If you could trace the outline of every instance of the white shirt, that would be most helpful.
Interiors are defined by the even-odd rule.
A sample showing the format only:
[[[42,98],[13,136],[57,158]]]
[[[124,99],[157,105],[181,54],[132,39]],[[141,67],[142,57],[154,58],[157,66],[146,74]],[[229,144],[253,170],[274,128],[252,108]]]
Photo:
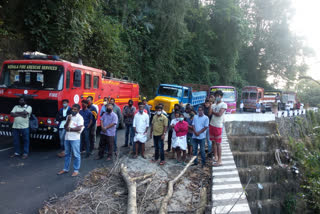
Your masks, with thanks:
[[[68,106],[67,108],[63,108],[63,117],[66,117],[67,116]],[[66,122],[66,120],[62,120],[64,121],[61,121],[59,128],[61,129],[65,127],[64,126]]]
[[[244,106],[244,104],[242,103],[240,103],[240,108],[243,108]]]
[[[225,111],[224,112],[220,117],[218,117],[213,114],[212,115],[211,122],[210,120],[210,125],[218,128],[222,128],[223,126]],[[223,102],[218,103],[220,104],[213,103],[211,107],[213,112],[217,113],[221,111],[219,110],[222,109],[222,108],[226,110],[227,108],[227,104]]]
[[[139,111],[137,114],[135,114],[133,122],[133,128],[134,126],[136,128],[136,132],[140,133],[144,133],[149,126],[149,115],[147,113],[143,112],[142,115]]]
[[[176,118],[172,120],[170,124],[171,127],[173,125],[174,126],[179,122],[177,118]],[[171,130],[173,130],[172,135],[172,139],[175,139],[176,137],[176,133],[174,128]]]
[[[29,119],[31,115],[32,111],[32,107],[27,105],[22,106],[18,105],[16,105],[11,112],[14,113],[20,113],[24,111],[26,111],[28,114],[29,115],[25,118],[20,116],[18,117],[14,117],[14,120],[12,128],[17,129],[24,129],[29,128]]]
[[[84,128],[84,121],[82,116],[78,113],[76,115],[71,117],[71,121],[70,121],[69,125],[66,130],[65,140],[80,140],[80,135]],[[83,126],[81,130],[82,131],[77,132],[68,132],[68,128],[74,128],[79,126]]]

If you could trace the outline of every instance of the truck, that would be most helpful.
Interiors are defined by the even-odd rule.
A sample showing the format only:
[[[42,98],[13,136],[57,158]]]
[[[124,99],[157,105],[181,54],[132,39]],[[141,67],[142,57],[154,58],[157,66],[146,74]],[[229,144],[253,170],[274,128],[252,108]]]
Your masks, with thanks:
[[[235,87],[231,86],[214,86],[210,87],[210,95],[213,95],[217,90],[221,90],[223,92],[223,96],[222,101],[226,103],[227,104],[227,108],[226,113],[236,113],[237,97],[237,92]]]
[[[281,100],[282,91],[278,90],[269,90],[264,92],[264,96],[262,101],[266,107],[266,110],[271,110],[272,108],[272,106],[275,102],[276,104],[276,98],[278,95]]]
[[[129,99],[133,100],[135,106],[137,106],[139,98],[139,84],[125,80],[118,79],[109,77],[106,71],[63,60],[56,56],[34,53],[24,53],[24,60],[7,60],[3,62],[0,75],[0,136],[12,136],[12,130],[13,118],[9,115],[14,106],[18,104],[18,100],[20,96],[24,96],[28,105],[32,106],[32,113],[38,118],[39,128],[35,131],[30,132],[30,136],[31,140],[41,140],[41,142],[57,141],[58,137],[58,123],[55,119],[58,111],[62,106],[62,99],[68,99],[70,106],[74,104],[81,104],[81,100],[85,99],[89,96],[93,96],[93,102],[100,110],[102,106],[104,97],[115,98],[115,102],[121,109],[127,104]],[[100,126],[99,113],[96,125]]]
[[[264,89],[260,87],[254,86],[247,86],[243,88],[242,89],[242,93],[241,100],[243,101],[244,105],[244,111],[251,110],[255,110],[256,108],[256,103],[262,101],[264,97]]]
[[[297,96],[295,92],[289,91],[284,91],[282,94],[281,99],[282,107],[280,108],[284,110],[286,106],[290,106],[290,109],[295,109],[296,107],[297,100]]]
[[[153,99],[148,101],[148,105],[150,106],[151,112],[153,115],[155,112],[155,108],[158,104],[162,103],[164,106],[164,110],[168,113],[166,114],[171,114],[173,111],[175,103],[176,104],[181,104],[182,106],[186,106],[187,104],[191,104],[196,110],[199,105],[200,105],[204,103],[207,96],[207,91],[204,91],[194,92],[191,87],[184,86],[180,85],[170,84],[160,84],[158,88],[156,93],[156,97]]]

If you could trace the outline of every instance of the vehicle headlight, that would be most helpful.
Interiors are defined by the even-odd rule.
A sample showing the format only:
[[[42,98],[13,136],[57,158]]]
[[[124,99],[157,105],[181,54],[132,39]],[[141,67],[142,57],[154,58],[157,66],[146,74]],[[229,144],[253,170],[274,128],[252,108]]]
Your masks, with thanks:
[[[10,120],[9,119],[7,115],[4,117],[5,122],[6,121]]]
[[[4,116],[2,115],[0,115],[0,120],[4,120]]]
[[[50,124],[52,123],[52,120],[51,119],[47,119],[47,123]]]

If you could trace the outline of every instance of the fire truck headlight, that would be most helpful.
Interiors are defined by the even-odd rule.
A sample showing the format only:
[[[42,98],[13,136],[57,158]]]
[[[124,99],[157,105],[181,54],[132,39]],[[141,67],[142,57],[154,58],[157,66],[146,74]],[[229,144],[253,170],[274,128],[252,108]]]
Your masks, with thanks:
[[[47,119],[47,123],[50,124],[52,123],[52,120],[51,119]]]
[[[0,115],[0,120],[4,120],[4,116],[2,115]]]
[[[41,124],[45,123],[41,120],[40,123]]]
[[[4,117],[5,122],[6,121],[10,120],[9,119],[7,115]]]
[[[58,126],[59,123],[60,122],[55,120],[55,124],[57,124]]]

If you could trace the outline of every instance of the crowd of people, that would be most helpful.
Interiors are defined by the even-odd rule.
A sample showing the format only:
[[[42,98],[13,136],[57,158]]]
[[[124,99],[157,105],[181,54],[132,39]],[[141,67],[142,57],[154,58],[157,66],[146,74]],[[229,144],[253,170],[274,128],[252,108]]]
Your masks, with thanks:
[[[58,154],[59,157],[64,157],[64,166],[62,170],[58,172],[58,175],[68,173],[70,169],[71,158],[74,158],[72,176],[78,176],[81,163],[81,156],[87,158],[92,155],[96,141],[97,120],[99,115],[101,129],[99,146],[96,160],[102,159],[106,155],[108,161],[113,159],[113,155],[117,155],[117,131],[121,120],[125,125],[125,140],[122,147],[129,147],[134,159],[140,154],[145,160],[145,145],[148,141],[148,131],[153,142],[154,152],[151,162],[158,163],[164,165],[167,156],[171,155],[176,161],[179,164],[185,165],[188,160],[193,156],[198,156],[198,149],[200,149],[201,161],[201,166],[204,167],[206,163],[206,158],[210,159],[214,157],[214,162],[213,166],[221,166],[221,144],[224,115],[228,105],[222,101],[223,91],[216,91],[214,95],[209,97],[204,104],[195,108],[188,103],[185,107],[179,104],[175,104],[173,113],[169,115],[164,111],[162,104],[157,105],[155,113],[150,121],[151,113],[145,97],[143,101],[138,103],[138,109],[133,105],[133,101],[129,100],[127,105],[121,111],[120,107],[116,104],[114,98],[104,98],[103,105],[99,113],[98,106],[93,104],[93,99],[90,95],[87,99],[81,101],[81,107],[79,104],[69,105],[69,101],[65,99],[62,102],[63,107],[58,111],[56,119],[58,124],[60,144],[62,149]],[[20,97],[18,105],[13,108],[11,115],[14,119],[13,127],[14,145],[15,152],[11,157],[17,157],[21,155],[20,148],[20,136],[22,136],[24,147],[22,158],[28,158],[29,150],[29,118],[32,113],[32,107],[27,105],[24,97]],[[167,153],[165,153],[165,138],[168,131],[168,136]],[[198,166],[198,158],[196,158],[193,164]],[[206,143],[208,149],[206,154]]]

